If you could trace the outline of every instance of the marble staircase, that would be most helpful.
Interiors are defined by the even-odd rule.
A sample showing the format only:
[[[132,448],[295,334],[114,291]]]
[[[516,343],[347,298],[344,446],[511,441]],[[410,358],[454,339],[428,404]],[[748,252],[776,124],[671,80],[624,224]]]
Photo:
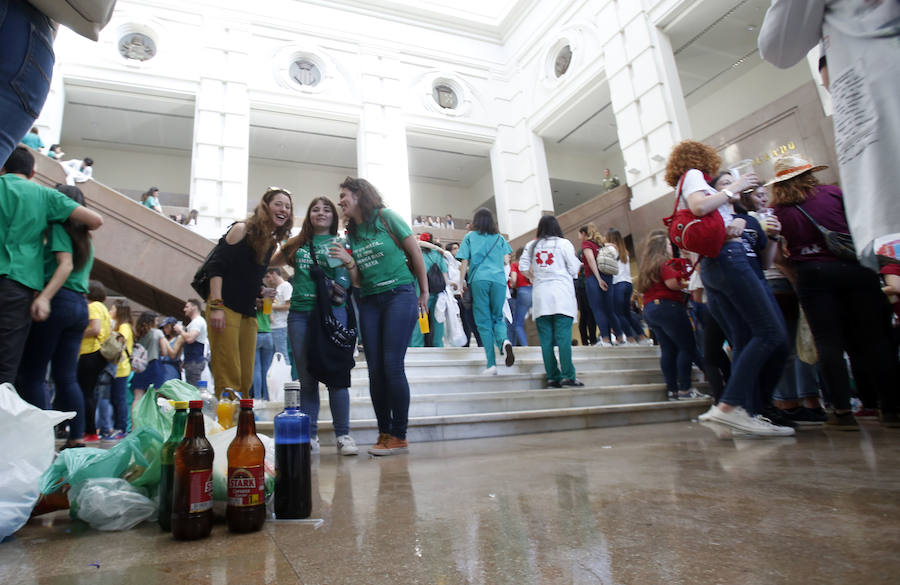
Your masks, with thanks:
[[[482,348],[410,348],[405,359],[411,395],[408,436],[411,443],[429,441],[498,436],[684,420],[694,418],[708,407],[708,401],[701,399],[667,401],[664,381],[659,366],[658,347],[651,346],[610,347],[573,347],[573,357],[578,377],[586,385],[580,388],[544,389],[544,370],[539,347],[515,348],[516,363],[507,369],[498,355],[498,376],[483,376],[485,357]],[[368,392],[368,371],[364,356],[360,353],[351,383],[351,433],[360,445],[375,443],[378,431]],[[321,404],[318,436],[322,445],[334,445],[334,439],[327,393],[323,388],[320,392]],[[258,410],[257,430],[271,434],[271,418],[281,410],[281,404],[273,402]]]

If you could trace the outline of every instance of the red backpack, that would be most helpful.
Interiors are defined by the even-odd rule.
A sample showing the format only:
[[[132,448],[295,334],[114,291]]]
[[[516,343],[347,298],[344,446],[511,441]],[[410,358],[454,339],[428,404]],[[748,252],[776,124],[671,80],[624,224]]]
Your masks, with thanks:
[[[676,189],[676,196],[674,209],[672,215],[663,219],[663,223],[668,229],[671,242],[681,249],[697,253],[702,256],[714,258],[718,256],[726,240],[725,225],[720,213],[716,210],[702,217],[695,216],[688,208],[679,210],[678,206],[682,198],[682,187],[686,173],[681,178]]]

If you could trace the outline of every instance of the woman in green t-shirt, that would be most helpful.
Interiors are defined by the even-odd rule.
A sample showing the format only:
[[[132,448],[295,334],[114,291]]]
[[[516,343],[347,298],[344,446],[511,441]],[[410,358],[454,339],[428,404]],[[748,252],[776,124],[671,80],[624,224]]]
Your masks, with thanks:
[[[365,179],[348,177],[340,186],[340,206],[348,225],[348,238],[354,261],[348,266],[354,285],[360,285],[360,324],[368,368],[370,393],[379,428],[378,442],[367,451],[373,455],[389,455],[408,451],[407,431],[409,403],[409,385],[405,374],[404,359],[418,315],[427,313],[429,293],[424,261],[411,228],[396,212],[386,209],[382,198],[374,186]],[[413,284],[417,280],[420,292],[417,298]],[[407,264],[407,257],[411,261],[412,274]]]
[[[332,201],[325,197],[317,197],[310,203],[299,234],[289,239],[270,261],[270,266],[279,266],[289,262],[294,270],[292,295],[288,317],[287,327],[295,364],[301,384],[300,403],[301,412],[310,417],[310,437],[313,451],[319,451],[319,442],[317,434],[320,403],[318,383],[307,369],[306,333],[316,302],[316,285],[309,270],[313,263],[310,247],[314,249],[318,263],[329,278],[349,288],[348,270],[357,271],[353,258],[343,249],[337,235],[339,220],[337,209]],[[329,388],[329,401],[338,452],[343,455],[355,455],[359,452],[355,441],[349,434],[350,399],[348,388]],[[343,325],[348,324],[346,304],[332,308],[333,314]]]
[[[457,253],[457,259],[461,261],[459,289],[465,292],[465,287],[471,287],[473,312],[475,320],[485,351],[487,363],[486,375],[497,375],[495,347],[505,353],[505,364],[510,367],[515,362],[511,343],[507,338],[507,330],[503,314],[503,307],[506,302],[507,282],[505,271],[505,255],[513,253],[509,243],[499,233],[492,213],[487,208],[481,208],[476,211],[473,220],[474,231],[467,233]]]

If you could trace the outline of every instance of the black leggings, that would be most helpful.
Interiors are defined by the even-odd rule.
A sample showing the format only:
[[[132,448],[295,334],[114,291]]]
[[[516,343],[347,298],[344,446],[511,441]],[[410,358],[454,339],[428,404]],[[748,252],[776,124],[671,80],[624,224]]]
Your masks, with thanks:
[[[96,434],[96,428],[95,413],[96,409],[95,388],[100,374],[108,363],[105,358],[101,355],[100,350],[80,356],[78,363],[77,376],[78,383],[83,393],[85,406],[85,435]]]

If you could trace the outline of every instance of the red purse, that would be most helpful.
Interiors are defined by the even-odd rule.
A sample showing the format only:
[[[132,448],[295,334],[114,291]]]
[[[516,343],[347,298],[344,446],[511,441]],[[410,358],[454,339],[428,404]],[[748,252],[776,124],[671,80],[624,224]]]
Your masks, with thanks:
[[[688,208],[679,210],[678,206],[682,198],[682,186],[686,174],[681,177],[676,190],[676,196],[674,209],[672,215],[663,219],[663,223],[668,229],[671,242],[681,249],[697,253],[702,256],[714,258],[718,256],[726,240],[726,235],[724,221],[717,210],[702,217],[695,216]]]

